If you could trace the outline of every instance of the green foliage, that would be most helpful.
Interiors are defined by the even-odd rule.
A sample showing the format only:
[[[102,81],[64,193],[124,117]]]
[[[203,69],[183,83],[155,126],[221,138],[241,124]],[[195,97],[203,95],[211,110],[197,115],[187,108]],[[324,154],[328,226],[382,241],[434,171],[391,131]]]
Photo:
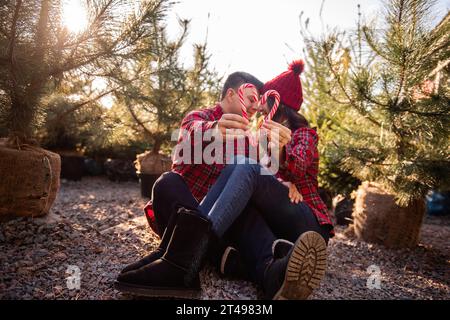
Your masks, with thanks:
[[[304,27],[302,33],[306,46],[307,66],[305,90],[309,112],[313,114],[321,131],[322,145],[325,151],[325,166],[331,165],[325,172],[333,171],[336,167],[362,180],[377,181],[396,196],[399,204],[405,205],[416,198],[422,198],[431,188],[448,187],[449,179],[449,145],[450,111],[448,79],[450,52],[448,44],[450,31],[449,14],[436,28],[429,28],[430,16],[433,12],[433,1],[419,0],[394,0],[386,3],[383,24],[379,26],[373,22],[358,27],[356,32],[348,34],[334,29],[322,38],[312,37]]]
[[[101,130],[96,132],[98,139],[93,143],[86,144],[85,149],[86,154],[92,157],[115,158],[135,160],[136,155],[143,152],[151,147],[151,143],[141,134],[139,125],[136,123],[127,109],[118,104],[114,104],[110,109],[103,110],[102,125]]]
[[[0,2],[0,110],[1,132],[26,141],[34,136],[39,112],[43,107],[41,99],[45,94],[52,93],[66,77],[90,77],[100,74],[107,75],[112,62],[117,61],[124,63],[128,60],[147,54],[140,46],[141,41],[153,37],[153,23],[162,19],[169,4],[166,0],[143,0],[138,2],[129,0],[97,0],[85,2],[89,18],[88,25],[85,30],[79,33],[70,33],[63,25],[61,19],[61,0],[8,0]]]
[[[43,103],[45,107],[43,116],[42,125],[39,131],[39,139],[44,147],[54,150],[70,150],[81,149],[85,146],[90,145],[98,145],[102,143],[103,119],[103,108],[100,104],[93,102],[81,108],[76,109],[76,103],[69,100],[64,96],[55,94],[47,97]]]

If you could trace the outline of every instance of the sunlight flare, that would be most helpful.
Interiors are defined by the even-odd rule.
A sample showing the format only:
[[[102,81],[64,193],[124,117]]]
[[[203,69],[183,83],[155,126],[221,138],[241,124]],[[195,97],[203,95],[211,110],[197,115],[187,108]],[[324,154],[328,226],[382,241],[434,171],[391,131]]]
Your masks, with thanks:
[[[74,33],[78,33],[82,31],[86,28],[88,23],[87,12],[85,7],[81,0],[67,0],[63,2],[63,24],[67,27],[69,31]]]

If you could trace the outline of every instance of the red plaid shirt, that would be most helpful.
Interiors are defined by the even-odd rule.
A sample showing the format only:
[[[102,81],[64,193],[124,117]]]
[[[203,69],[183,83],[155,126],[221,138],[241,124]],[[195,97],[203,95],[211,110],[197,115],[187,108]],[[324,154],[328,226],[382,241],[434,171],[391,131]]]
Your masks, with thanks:
[[[286,181],[290,181],[296,184],[298,190],[302,193],[304,200],[312,209],[320,224],[332,224],[326,207],[317,193],[318,156],[317,147],[318,136],[313,129],[299,129],[293,133],[293,138],[290,144],[286,145],[286,163],[280,169],[279,177]],[[206,195],[208,191],[215,182],[220,174],[221,170],[225,167],[225,158],[223,163],[204,164],[206,163],[196,164],[173,163],[172,167],[172,171],[181,175],[188,185],[194,197],[200,202]],[[196,131],[205,132],[213,127],[224,113],[219,103],[214,107],[190,112],[183,120],[180,128],[186,130],[191,138]],[[151,202],[150,200],[144,208],[147,218],[151,226],[154,231],[156,226]],[[242,151],[238,150],[235,143],[234,154],[248,154],[248,143],[246,143],[246,148]],[[179,144],[183,138],[180,133]]]
[[[203,163],[199,164],[192,164],[193,162],[190,164],[181,163],[172,165],[172,170],[182,176],[188,185],[194,197],[200,202],[206,195],[211,186],[214,184],[225,164],[207,164]],[[192,137],[195,131],[200,131],[203,133],[213,128],[214,124],[220,119],[223,113],[220,103],[215,106],[216,107],[191,112],[184,118],[181,124],[181,129],[187,130],[191,137]],[[179,142],[180,142],[182,138],[181,136]]]
[[[281,165],[277,176],[285,181],[289,181],[295,184],[298,190],[303,195],[303,200],[311,208],[318,220],[319,224],[333,226],[329,210],[320,197],[318,191],[318,183],[317,178],[319,167],[319,155],[317,147],[319,138],[314,128],[300,128],[292,132],[292,140],[285,146],[286,156],[286,161]],[[331,228],[332,235],[334,233]]]

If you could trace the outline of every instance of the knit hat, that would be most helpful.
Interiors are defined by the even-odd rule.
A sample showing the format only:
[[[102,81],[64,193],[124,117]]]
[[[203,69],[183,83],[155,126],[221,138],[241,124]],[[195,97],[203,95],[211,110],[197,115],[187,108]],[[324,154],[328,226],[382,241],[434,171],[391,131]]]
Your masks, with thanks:
[[[285,105],[297,111],[300,110],[300,107],[303,101],[302,88],[300,80],[300,75],[304,69],[304,60],[294,60],[289,66],[288,70],[282,73],[273,79],[265,83],[261,91],[262,94],[269,90],[276,90],[280,94],[281,102]]]

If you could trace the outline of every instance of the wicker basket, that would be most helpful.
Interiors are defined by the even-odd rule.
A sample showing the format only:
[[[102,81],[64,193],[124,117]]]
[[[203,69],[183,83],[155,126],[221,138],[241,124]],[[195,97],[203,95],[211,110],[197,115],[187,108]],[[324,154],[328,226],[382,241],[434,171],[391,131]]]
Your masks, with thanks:
[[[155,154],[148,151],[144,152],[144,153],[137,155],[136,159],[134,162],[137,173],[150,174],[154,174],[158,176],[164,172],[170,171],[172,163],[171,158],[161,154]]]
[[[416,246],[419,240],[421,226],[425,211],[425,203],[424,199],[420,199],[416,200],[407,207],[399,207],[395,202],[394,196],[383,190],[381,186],[375,183],[364,182],[360,186],[357,191],[353,213],[353,218],[354,230],[357,237],[367,242],[376,243],[381,244],[389,248],[399,248],[412,247]]]
[[[6,143],[0,143],[0,176],[2,180],[0,186],[0,220],[7,220],[15,217],[26,216],[36,217],[46,215],[49,211],[56,197],[60,184],[60,176],[61,164],[60,155],[41,148],[25,144],[15,148],[6,146]]]
[[[172,163],[170,157],[160,154],[155,154],[149,151],[144,152],[144,153],[137,155],[136,159],[134,162],[140,184],[141,192],[141,197],[151,198],[152,189],[155,181],[159,178],[161,174],[167,171],[170,171]]]

